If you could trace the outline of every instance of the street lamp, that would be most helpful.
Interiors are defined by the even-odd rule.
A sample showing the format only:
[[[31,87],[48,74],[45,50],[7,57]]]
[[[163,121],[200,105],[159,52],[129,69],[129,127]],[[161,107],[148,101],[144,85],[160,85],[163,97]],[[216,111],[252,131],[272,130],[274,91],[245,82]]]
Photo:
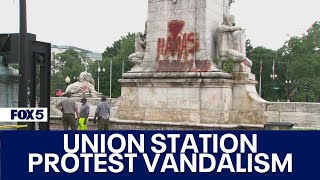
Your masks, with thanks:
[[[287,86],[287,102],[288,102],[292,101],[290,99],[290,86],[292,82],[291,80],[286,80],[285,82]]]
[[[71,80],[70,79],[68,75],[65,79],[66,84],[68,85],[69,84]],[[67,90],[67,87],[66,88]]]
[[[68,85],[69,84],[71,80],[70,79],[68,75],[65,79],[65,81]]]
[[[272,74],[271,73],[270,78],[274,80],[277,79],[278,75],[277,77],[277,74]]]
[[[99,78],[101,70],[100,65],[99,63],[99,66],[97,70],[98,72],[98,92],[100,92],[100,86],[99,88],[100,84],[99,86],[100,82],[100,79]]]
[[[275,83],[275,78],[276,80],[278,76],[276,76],[278,75],[273,72],[274,73],[270,75],[270,79],[271,78],[273,82],[272,85],[273,99],[274,101],[274,97]]]
[[[100,63],[97,70],[98,74],[98,92],[100,92],[100,73],[101,71],[104,72],[106,71],[105,68],[102,68],[101,70]]]

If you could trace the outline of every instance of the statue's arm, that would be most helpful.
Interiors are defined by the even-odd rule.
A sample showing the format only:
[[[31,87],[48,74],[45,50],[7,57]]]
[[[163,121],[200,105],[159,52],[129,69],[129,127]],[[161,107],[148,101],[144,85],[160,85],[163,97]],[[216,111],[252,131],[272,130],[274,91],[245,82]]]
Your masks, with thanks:
[[[62,108],[62,101],[60,101],[56,106],[57,109],[61,110]]]
[[[237,26],[231,26],[221,25],[218,29],[219,32],[232,32],[242,30],[242,28]]]

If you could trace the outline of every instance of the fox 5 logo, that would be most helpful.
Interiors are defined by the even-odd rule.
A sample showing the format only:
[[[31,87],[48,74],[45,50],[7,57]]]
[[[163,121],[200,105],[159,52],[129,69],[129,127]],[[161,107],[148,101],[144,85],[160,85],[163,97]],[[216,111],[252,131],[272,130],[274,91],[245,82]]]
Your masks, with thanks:
[[[47,108],[3,108],[1,109],[0,110],[0,114],[6,115],[5,116],[5,118],[0,118],[0,122],[47,122],[48,114]]]

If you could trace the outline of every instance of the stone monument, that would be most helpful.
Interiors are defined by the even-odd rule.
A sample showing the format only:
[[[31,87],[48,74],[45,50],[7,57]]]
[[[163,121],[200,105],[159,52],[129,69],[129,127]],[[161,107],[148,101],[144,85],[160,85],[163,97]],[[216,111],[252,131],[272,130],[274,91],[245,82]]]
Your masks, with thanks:
[[[250,71],[252,64],[250,60],[246,58],[243,44],[244,31],[240,28],[234,27],[234,22],[228,12],[229,6],[228,0],[148,0],[148,15],[145,34],[138,33],[136,40],[136,52],[128,57],[135,64],[135,68],[123,75],[123,79],[119,80],[122,86],[121,96],[113,110],[111,121],[115,122],[114,128],[122,128],[118,125],[123,122],[132,123],[158,123],[203,124],[263,124],[266,120],[262,103],[266,102],[259,97],[255,89],[256,82],[254,76]],[[222,61],[227,58],[232,58],[235,63],[234,73],[226,73],[215,63],[214,58],[219,56]],[[128,129],[136,129],[133,125]]]
[[[243,29],[242,28],[235,25],[235,17],[228,13],[224,15],[224,20],[222,25],[218,27],[217,32],[217,38],[218,54],[221,59],[222,63],[230,58],[232,59],[235,64],[234,65],[234,71],[237,72],[243,72],[241,71],[251,72],[252,62],[251,60],[250,60],[246,57],[245,34]]]
[[[72,93],[72,98],[77,101],[77,107],[81,107],[81,105],[80,101],[82,97],[86,97],[87,99],[87,104],[89,105],[90,109],[90,117],[93,117],[94,115],[97,104],[101,102],[101,99],[102,93],[97,92],[94,87],[95,86],[95,82],[91,74],[86,71],[83,72],[79,74],[78,81],[68,86],[65,91],[62,95],[63,96],[68,92]],[[61,118],[62,116],[61,110],[57,109],[56,106],[60,101],[66,98],[67,97],[51,97],[50,104],[50,117],[53,118],[57,118],[57,117]]]
[[[70,92],[71,93],[73,97],[90,97],[94,98],[99,97],[103,94],[97,92],[94,87],[95,83],[94,79],[93,79],[91,74],[85,71],[85,72],[80,73],[79,78],[78,76],[79,81],[69,85],[66,89],[64,95],[68,92]]]

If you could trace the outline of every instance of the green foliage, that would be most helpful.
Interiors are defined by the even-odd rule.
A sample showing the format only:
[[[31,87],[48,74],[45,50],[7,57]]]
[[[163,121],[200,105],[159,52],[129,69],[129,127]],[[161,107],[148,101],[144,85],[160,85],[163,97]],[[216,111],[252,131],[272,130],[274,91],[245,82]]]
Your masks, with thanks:
[[[272,72],[272,66],[273,62],[276,58],[276,52],[270,49],[268,49],[264,47],[257,47],[250,50],[250,53],[247,54],[248,58],[252,60],[253,64],[252,71],[252,73],[256,75],[256,79],[259,80],[260,70],[260,61],[262,61],[262,70],[263,68],[262,75],[262,97],[265,99],[272,101],[274,97],[278,97],[278,92],[276,92],[272,89],[272,87],[278,84],[273,84],[272,80],[270,79],[270,75]],[[247,51],[253,46],[248,41],[247,46]]]
[[[122,78],[122,65],[124,62],[124,72],[128,71],[133,67],[132,63],[128,61],[128,56],[133,53],[134,53],[135,49],[134,45],[135,43],[135,33],[130,33],[125,36],[120,38],[120,40],[114,42],[112,46],[106,48],[103,54],[103,58],[100,64],[102,70],[103,66],[106,70],[106,72],[100,72],[100,92],[105,95],[109,96],[110,92],[109,93],[110,85],[110,64],[112,59],[112,97],[119,97],[121,94],[121,86],[118,80]],[[89,66],[95,80],[97,81],[98,71],[97,73],[98,63],[93,61]],[[97,82],[96,84],[96,90],[97,88]]]
[[[64,77],[65,77],[69,76],[70,78],[77,77],[78,77],[81,72],[85,70],[85,68],[83,64],[82,65],[82,60],[86,58],[85,55],[82,54],[72,49],[68,49],[63,53],[57,54],[56,58],[59,60],[59,63],[57,68],[62,75]]]
[[[223,64],[223,69],[224,71],[229,73],[233,72],[234,64],[233,60],[230,58],[226,60]]]
[[[257,79],[259,79],[260,59],[263,63],[262,84],[262,97],[268,100],[275,100],[286,101],[288,98],[292,101],[306,101],[306,96],[309,96],[309,102],[320,102],[320,26],[320,22],[317,21],[308,29],[306,34],[304,34],[300,37],[292,37],[279,49],[275,51],[261,47],[252,48],[248,40],[246,44],[247,48],[247,56],[252,60],[254,65],[252,69],[252,72],[257,75]],[[269,77],[272,72],[272,64],[275,59],[275,72],[279,77],[274,81]],[[311,84],[311,89],[309,93],[304,90],[304,86],[307,82]],[[275,90],[271,88],[274,86],[279,87],[281,90]],[[287,80],[291,80],[291,84],[285,82]]]
[[[233,72],[234,64],[233,60],[231,58],[227,58],[229,59],[223,61],[223,63],[220,57],[214,57],[213,59],[214,63],[220,67],[220,68],[226,72],[230,73]]]
[[[65,79],[68,75],[71,81],[70,83],[72,83],[75,81],[74,77],[78,77],[80,73],[84,71],[85,69],[84,64],[83,66],[82,60],[86,58],[85,55],[78,52],[73,49],[69,49],[64,52],[56,55],[56,58],[59,62],[57,66],[58,73],[52,75],[51,78],[51,95],[54,96],[58,89],[65,90],[67,86]]]
[[[293,80],[295,87],[292,92],[294,93],[293,99],[296,101],[305,101],[305,96],[309,95],[311,99],[310,100],[314,102],[319,102],[320,98],[320,61],[320,21],[316,21],[307,31],[307,33],[302,35],[302,37],[293,37],[288,41],[285,44],[279,51],[283,55],[282,58],[288,65],[288,71],[287,78]],[[305,92],[303,86],[308,82],[312,84],[311,88],[311,92]],[[301,87],[299,92],[298,89],[299,85]]]

